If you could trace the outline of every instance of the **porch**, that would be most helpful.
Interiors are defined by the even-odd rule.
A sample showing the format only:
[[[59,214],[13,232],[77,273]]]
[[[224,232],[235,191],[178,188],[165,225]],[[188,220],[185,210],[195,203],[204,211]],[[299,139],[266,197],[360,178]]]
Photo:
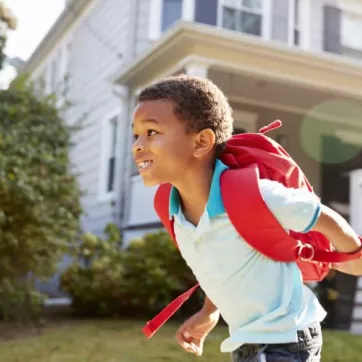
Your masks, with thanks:
[[[353,192],[357,196],[350,199],[350,172],[362,168],[361,148],[362,144],[362,63],[331,54],[316,54],[303,50],[291,48],[284,44],[276,42],[266,42],[256,37],[198,24],[180,23],[168,32],[147,52],[126,68],[117,73],[114,80],[118,84],[128,88],[129,100],[128,121],[131,117],[137,95],[143,87],[167,75],[184,73],[209,78],[225,92],[234,110],[235,126],[236,131],[256,132],[259,128],[276,119],[282,120],[284,126],[269,135],[282,144],[302,168],[316,191],[324,203],[334,208],[348,219],[352,209],[355,214],[353,220],[355,228],[361,228],[362,220],[358,205],[359,190]],[[130,158],[122,180],[123,207],[123,225],[125,241],[161,227],[153,208],[153,196],[156,188],[146,189],[132,167]],[[339,305],[343,312],[336,323],[349,329],[354,305],[361,310],[357,313],[362,315],[362,294],[358,292],[355,278],[343,293],[348,297]],[[362,330],[362,325],[356,319],[355,330]],[[127,135],[132,133],[128,123]],[[127,145],[129,151],[131,142],[130,136]],[[343,275],[339,284],[344,283]]]

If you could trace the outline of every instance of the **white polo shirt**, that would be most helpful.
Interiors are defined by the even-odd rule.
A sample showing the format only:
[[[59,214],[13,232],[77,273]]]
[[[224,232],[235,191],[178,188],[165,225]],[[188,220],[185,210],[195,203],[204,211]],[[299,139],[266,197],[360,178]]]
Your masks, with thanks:
[[[316,322],[320,322],[325,318],[326,313],[311,290],[303,284],[301,273],[296,263],[286,263],[276,262],[264,256],[251,247],[234,229],[225,211],[220,192],[220,175],[228,168],[221,161],[217,159],[207,206],[196,228],[186,220],[179,205],[179,194],[174,187],[171,192],[170,203],[170,216],[175,219],[174,230],[181,254],[193,272],[205,293],[218,308],[223,318],[229,326],[230,337],[222,342],[221,352],[232,352],[245,343],[282,343],[297,342],[297,331],[305,328]],[[288,189],[278,182],[267,180],[260,180],[260,191],[267,205],[280,223],[286,230],[307,231],[313,227],[320,213],[320,201],[315,195],[305,190],[297,189]]]

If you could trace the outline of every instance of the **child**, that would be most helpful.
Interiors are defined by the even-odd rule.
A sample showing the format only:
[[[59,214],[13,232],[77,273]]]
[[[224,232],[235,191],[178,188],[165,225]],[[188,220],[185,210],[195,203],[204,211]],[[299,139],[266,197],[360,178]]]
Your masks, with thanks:
[[[134,114],[133,125],[135,140],[132,151],[145,185],[150,186],[166,183],[173,184],[169,206],[170,214],[174,219],[174,231],[182,255],[192,270],[206,295],[203,308],[184,323],[177,332],[177,340],[183,349],[198,356],[202,354],[204,341],[209,333],[216,325],[221,314],[229,327],[230,335],[221,345],[221,352],[230,352],[234,362],[251,361],[320,361],[322,343],[321,324],[326,314],[313,293],[304,284],[297,264],[276,262],[262,255],[251,247],[234,229],[225,211],[220,191],[220,176],[227,168],[218,158],[232,134],[233,128],[232,110],[221,90],[209,80],[186,76],[168,77],[148,87],[141,92]],[[339,215],[320,203],[315,195],[303,189],[289,189],[274,181],[262,179],[259,184],[260,191],[267,206],[285,229],[300,232],[312,230],[323,232],[339,252],[352,252],[360,247],[360,241],[352,229]],[[353,274],[362,274],[362,264],[359,260],[335,268]]]

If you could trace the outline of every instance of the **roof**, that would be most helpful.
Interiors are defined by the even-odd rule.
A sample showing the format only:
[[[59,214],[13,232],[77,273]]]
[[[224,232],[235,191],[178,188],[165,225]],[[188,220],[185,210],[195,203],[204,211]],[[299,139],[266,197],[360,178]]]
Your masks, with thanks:
[[[184,66],[191,62],[204,64],[209,67],[231,69],[245,73],[261,75],[266,78],[276,78],[284,82],[293,83],[350,96],[360,99],[362,98],[362,62],[335,54],[323,52],[318,53],[300,49],[276,42],[268,42],[259,38],[228,30],[202,24],[184,22],[180,22],[162,36],[158,41],[129,64],[121,66],[111,79],[112,82],[127,86],[135,91],[140,88],[163,76],[182,70]]]

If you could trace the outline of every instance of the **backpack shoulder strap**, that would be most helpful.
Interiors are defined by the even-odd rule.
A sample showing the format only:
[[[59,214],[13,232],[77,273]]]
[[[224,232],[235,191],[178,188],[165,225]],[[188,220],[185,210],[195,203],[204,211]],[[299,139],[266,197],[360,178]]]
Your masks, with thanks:
[[[151,338],[164,323],[174,315],[177,311],[191,296],[194,292],[199,286],[198,282],[197,284],[178,297],[168,305],[157,315],[151,320],[147,322],[143,329],[144,334],[147,338]],[[168,184],[163,184],[158,187],[155,195],[154,202],[154,206],[157,213],[162,222],[169,234],[172,238],[177,248],[178,247],[175,236],[173,226],[173,220],[169,216],[169,202],[172,186]]]
[[[285,231],[274,216],[265,203],[259,189],[259,172],[257,164],[253,164],[244,168],[225,171],[221,177],[221,191],[225,208],[231,222],[239,234],[254,248],[266,256],[278,261],[288,262],[296,260],[297,253],[298,242]]]
[[[169,212],[169,202],[172,186],[169,184],[163,184],[158,187],[154,199],[154,207],[162,223],[173,240],[177,246],[175,234],[174,235],[173,221],[170,217]]]
[[[283,228],[265,203],[259,189],[259,171],[256,163],[244,168],[225,171],[221,177],[221,191],[225,208],[231,222],[239,234],[254,248],[264,255],[274,260],[285,262],[290,262],[299,260],[329,263],[336,263],[349,261],[358,259],[362,257],[362,248],[350,254],[327,250],[315,249],[310,244],[301,242],[292,236]]]

